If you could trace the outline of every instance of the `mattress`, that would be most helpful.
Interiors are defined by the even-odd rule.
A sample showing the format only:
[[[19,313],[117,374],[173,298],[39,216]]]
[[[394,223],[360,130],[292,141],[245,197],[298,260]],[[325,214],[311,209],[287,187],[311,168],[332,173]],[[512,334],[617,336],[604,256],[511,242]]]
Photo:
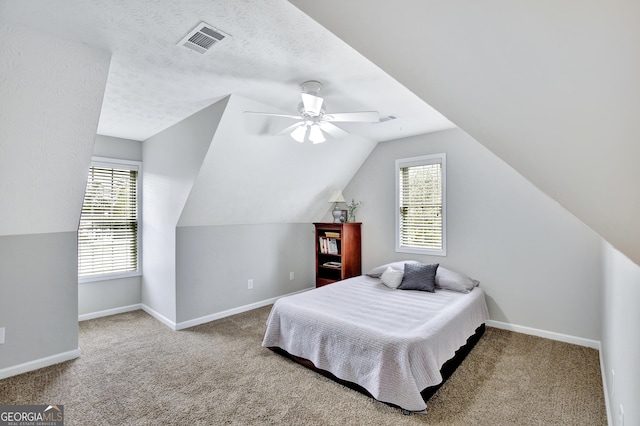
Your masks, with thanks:
[[[440,372],[442,366],[489,317],[483,289],[477,287],[468,294],[439,289],[434,293],[411,290],[397,290],[386,287],[379,279],[362,275],[302,293],[277,299],[267,321],[267,327],[262,345],[266,347],[278,347],[295,356],[307,359],[318,368],[328,371],[337,377],[361,385],[375,398],[411,411],[423,411],[427,407],[420,394],[421,390],[440,383],[442,379]]]

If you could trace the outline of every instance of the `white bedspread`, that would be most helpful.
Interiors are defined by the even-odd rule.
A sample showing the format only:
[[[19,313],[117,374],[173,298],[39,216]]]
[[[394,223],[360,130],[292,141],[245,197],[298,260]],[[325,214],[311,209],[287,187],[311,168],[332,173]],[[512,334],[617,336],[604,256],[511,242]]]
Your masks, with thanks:
[[[363,275],[277,300],[269,316],[262,346],[282,348],[293,355],[310,360],[318,368],[331,372],[338,378],[359,384],[380,401],[391,403],[412,411],[426,410],[426,405],[420,394],[421,390],[441,382],[440,368],[474,332],[476,328],[489,319],[484,290],[478,287],[467,294],[443,290],[432,293],[409,290],[393,290],[383,285],[380,280]]]

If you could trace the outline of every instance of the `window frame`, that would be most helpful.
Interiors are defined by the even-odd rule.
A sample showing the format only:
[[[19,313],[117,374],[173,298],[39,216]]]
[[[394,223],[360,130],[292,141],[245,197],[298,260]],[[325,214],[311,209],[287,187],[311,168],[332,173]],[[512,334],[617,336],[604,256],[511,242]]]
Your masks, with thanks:
[[[399,159],[395,159],[395,252],[439,256],[447,256],[446,209],[446,153],[440,153]],[[400,209],[400,184],[401,186],[400,174],[402,168],[441,163],[442,213],[442,223],[441,227],[442,239],[442,245],[441,249],[408,246],[401,244],[401,237],[400,222],[401,218]]]
[[[79,259],[80,251],[79,236],[80,218],[78,225],[77,261],[78,265],[78,280],[79,284],[133,277],[137,277],[142,275],[142,195],[141,191],[142,187],[142,162],[133,160],[118,159],[106,157],[100,157],[94,156],[89,167],[96,167],[122,169],[137,170],[136,189],[136,195],[137,203],[136,207],[137,213],[137,269],[134,271],[110,272],[81,277],[79,274]],[[84,193],[83,195],[82,205],[84,205]],[[86,170],[88,175],[89,169]]]

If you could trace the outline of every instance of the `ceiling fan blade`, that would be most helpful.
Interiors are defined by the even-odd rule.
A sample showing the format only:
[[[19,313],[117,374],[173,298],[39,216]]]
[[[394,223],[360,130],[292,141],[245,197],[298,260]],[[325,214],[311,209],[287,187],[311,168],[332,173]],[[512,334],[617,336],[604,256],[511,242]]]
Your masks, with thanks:
[[[336,113],[327,114],[323,116],[324,120],[328,121],[337,122],[379,122],[379,115],[377,111],[362,111],[360,112]]]
[[[342,137],[349,135],[350,134],[346,131],[328,122],[327,122],[322,121],[318,123],[321,129],[326,132],[332,136],[337,138]]]
[[[298,119],[302,118],[298,115],[283,114],[271,113],[261,112],[249,111],[244,111],[245,113],[261,115],[270,116],[284,117],[289,118]]]
[[[300,121],[296,123],[295,123],[288,127],[275,134],[275,135],[279,135],[288,134],[297,129],[298,127],[303,126],[305,125],[304,121]]]
[[[320,114],[322,108],[323,102],[323,98],[305,93],[301,94],[305,112],[312,116],[316,116]]]

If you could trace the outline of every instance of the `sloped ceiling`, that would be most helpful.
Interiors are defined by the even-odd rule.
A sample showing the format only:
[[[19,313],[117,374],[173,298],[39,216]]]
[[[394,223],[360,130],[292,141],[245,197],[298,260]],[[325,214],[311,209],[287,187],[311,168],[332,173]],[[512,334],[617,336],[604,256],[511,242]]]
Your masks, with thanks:
[[[291,2],[375,63],[500,157],[637,263],[640,264],[640,142],[640,52],[638,48],[640,5],[637,1],[550,1],[519,2],[491,0],[481,2],[420,0],[405,0],[397,2],[291,0]]]
[[[83,197],[100,111],[100,107],[109,68],[110,56],[108,52],[94,49],[82,44],[62,40],[19,26],[12,26],[0,21],[0,235],[13,235],[77,231]]]
[[[178,226],[192,226],[271,223],[305,223],[322,220],[332,206],[328,201],[333,190],[344,188],[362,163],[375,147],[376,143],[354,135],[339,140],[316,145],[305,143],[301,144],[287,138],[281,139],[268,136],[274,123],[266,117],[244,114],[245,110],[261,110],[267,105],[236,95],[231,95],[180,217]]]

